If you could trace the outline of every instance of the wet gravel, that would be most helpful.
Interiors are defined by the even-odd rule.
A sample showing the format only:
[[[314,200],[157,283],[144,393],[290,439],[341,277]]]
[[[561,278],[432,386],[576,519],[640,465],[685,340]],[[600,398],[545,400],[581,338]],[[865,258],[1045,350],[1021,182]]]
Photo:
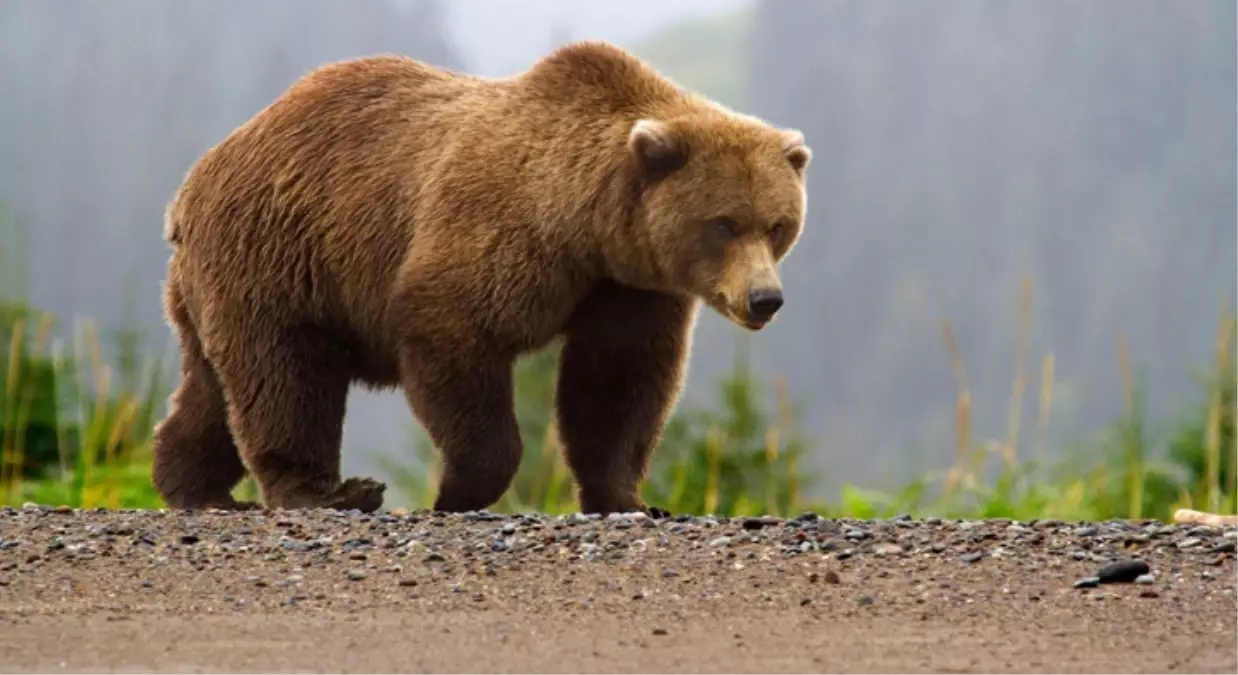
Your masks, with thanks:
[[[917,625],[924,634],[975,635],[988,630],[1029,631],[1032,646],[1069,638],[1070,630],[1112,630],[1115,645],[1154,629],[1183,648],[1183,657],[1150,643],[1147,650],[1165,655],[1130,666],[1194,663],[1196,669],[1235,670],[1236,650],[1235,528],[1116,521],[1100,523],[922,520],[903,517],[882,521],[824,519],[811,514],[790,518],[675,517],[658,521],[641,515],[502,516],[484,512],[453,515],[418,512],[261,511],[248,513],[79,510],[29,507],[0,510],[0,619],[16,626],[65,616],[140,619],[173,616],[337,617],[355,615],[474,616],[483,632],[489,617],[531,616],[576,630],[600,614],[623,618],[632,640],[669,639],[725,617],[760,619],[738,633],[707,638],[749,645],[764,638],[770,645],[819,622],[818,632],[874,631],[873,621]],[[1074,670],[1053,660],[1061,647],[1046,648],[1041,668],[1010,660],[1013,670]],[[880,669],[921,670],[922,648],[903,661],[877,661]],[[826,654],[804,653],[803,667],[849,669]],[[33,649],[29,640],[7,644],[0,637],[0,649]],[[980,660],[975,667],[1005,671],[1003,663]],[[1114,658],[1137,658],[1128,646],[1114,650]],[[374,669],[407,669],[399,663],[377,662]],[[1123,662],[1101,660],[1102,670]]]

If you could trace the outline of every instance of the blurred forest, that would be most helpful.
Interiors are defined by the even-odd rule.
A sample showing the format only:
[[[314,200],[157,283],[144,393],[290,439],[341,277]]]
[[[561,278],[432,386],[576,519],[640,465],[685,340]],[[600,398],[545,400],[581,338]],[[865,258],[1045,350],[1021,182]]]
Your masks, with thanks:
[[[747,340],[752,375],[767,385],[783,374],[809,439],[801,463],[822,473],[822,489],[849,483],[889,485],[953,461],[957,386],[941,328],[947,319],[966,365],[977,437],[1004,436],[1020,340],[1020,283],[1031,279],[1023,418],[1035,419],[1042,358],[1053,355],[1051,454],[1091,440],[1126,411],[1118,343],[1142,377],[1149,419],[1170,417],[1198,394],[1197,376],[1213,360],[1219,315],[1236,304],[1236,4],[1226,0],[1132,0],[900,3],[764,0],[674,16],[656,11],[675,2],[636,2],[623,39],[572,24],[571,9],[553,27],[508,19],[513,41],[530,32],[549,36],[541,43],[526,42],[499,74],[516,73],[558,43],[592,37],[614,39],[680,82],[746,112],[803,130],[813,149],[807,230],[784,266],[787,304],[776,323]],[[335,2],[327,0],[64,0],[0,2],[0,203],[20,236],[1,239],[0,293],[16,296],[70,324],[78,316],[139,334],[152,352],[172,343],[161,316],[160,291],[168,251],[161,234],[163,207],[193,161],[307,70],[326,61],[391,50],[464,71],[485,55],[462,47],[471,27],[434,0]],[[350,402],[345,471],[368,470],[410,443],[412,422],[400,395],[358,395]],[[708,403],[731,365],[740,333],[719,317],[705,314],[699,324],[686,406]],[[1025,446],[1036,430],[1024,423]]]

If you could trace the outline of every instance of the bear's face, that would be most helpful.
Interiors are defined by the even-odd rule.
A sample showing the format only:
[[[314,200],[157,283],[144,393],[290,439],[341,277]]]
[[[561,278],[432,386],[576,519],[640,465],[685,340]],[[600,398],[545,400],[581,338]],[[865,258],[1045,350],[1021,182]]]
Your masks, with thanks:
[[[775,128],[758,121],[735,116],[712,115],[706,118],[689,116],[664,120],[639,119],[631,128],[627,144],[642,182],[641,204],[633,225],[651,248],[644,253],[656,279],[644,280],[648,285],[695,295],[728,319],[753,331],[768,325],[784,301],[777,266],[799,238],[806,210],[804,175],[812,155],[800,132]]]

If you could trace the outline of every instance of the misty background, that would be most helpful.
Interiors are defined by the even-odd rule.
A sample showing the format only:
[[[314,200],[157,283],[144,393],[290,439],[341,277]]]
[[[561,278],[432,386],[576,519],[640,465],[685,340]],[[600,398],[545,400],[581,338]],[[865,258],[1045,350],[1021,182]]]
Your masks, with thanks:
[[[3,240],[3,278],[23,277],[25,299],[67,324],[79,317],[140,330],[152,352],[174,348],[159,302],[169,249],[161,238],[164,206],[196,158],[281,93],[297,77],[324,62],[389,51],[488,76],[514,75],[561,43],[600,38],[627,47],[679,82],[739,109],[803,131],[813,150],[806,231],[782,268],[787,304],[774,325],[747,339],[754,371],[768,390],[775,377],[784,375],[812,444],[808,462],[829,489],[845,481],[879,487],[952,461],[955,384],[940,325],[949,320],[967,367],[978,435],[1004,437],[1018,339],[1020,279],[1033,282],[1022,448],[1033,433],[1041,358],[1052,352],[1056,361],[1050,453],[1090,439],[1122,412],[1123,399],[1115,346],[1121,335],[1134,365],[1146,374],[1148,413],[1156,420],[1195,400],[1194,371],[1208,366],[1220,309],[1236,305],[1236,4],[1227,0],[1090,0],[879,2],[856,0],[628,0],[621,2],[458,0],[176,0],[5,0],[0,3],[0,203],[23,236]],[[345,472],[383,475],[376,458],[411,456],[415,425],[401,394],[354,392],[345,431]],[[709,405],[717,378],[731,366],[741,331],[706,310],[698,326],[685,405]]]

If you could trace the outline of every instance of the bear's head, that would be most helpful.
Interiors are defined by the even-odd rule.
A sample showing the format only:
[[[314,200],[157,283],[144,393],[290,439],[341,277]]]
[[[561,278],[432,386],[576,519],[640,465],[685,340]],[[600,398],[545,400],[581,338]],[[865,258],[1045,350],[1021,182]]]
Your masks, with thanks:
[[[756,119],[713,110],[660,119],[642,118],[630,125],[626,147],[638,178],[639,196],[631,225],[640,239],[645,272],[655,278],[641,280],[643,285],[696,296],[728,319],[753,331],[766,326],[784,302],[777,266],[799,238],[806,211],[805,173],[812,155],[800,131],[775,127]]]

